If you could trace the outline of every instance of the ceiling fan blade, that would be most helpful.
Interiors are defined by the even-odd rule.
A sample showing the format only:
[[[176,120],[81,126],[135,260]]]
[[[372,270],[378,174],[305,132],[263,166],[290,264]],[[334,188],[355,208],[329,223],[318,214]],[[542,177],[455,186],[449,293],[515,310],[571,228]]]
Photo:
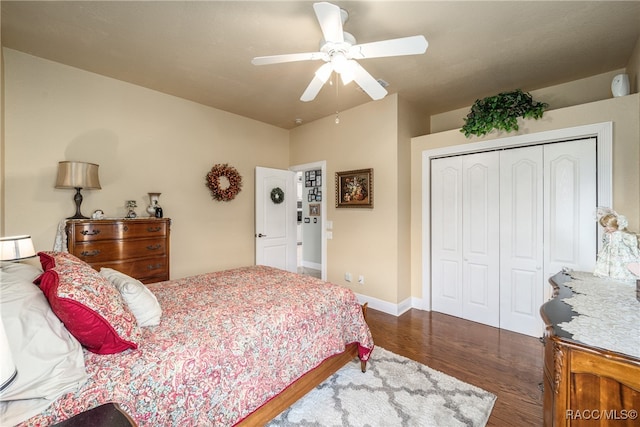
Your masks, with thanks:
[[[424,36],[413,36],[355,45],[350,48],[349,55],[352,58],[357,59],[374,58],[396,56],[420,54],[424,53],[428,46],[428,42]]]
[[[317,95],[323,86],[329,78],[333,70],[330,63],[325,63],[316,71],[314,76],[312,80],[302,95],[300,100],[306,102],[312,101]]]
[[[324,40],[328,42],[339,43],[344,42],[344,38],[341,13],[340,7],[327,2],[320,2],[313,5],[315,12],[323,34]]]
[[[387,92],[385,88],[364,69],[357,61],[353,61],[353,80],[374,100],[378,100],[384,98],[388,92]]]
[[[267,65],[272,64],[292,62],[310,60],[316,60],[323,59],[327,54],[320,52],[310,52],[306,53],[287,54],[277,55],[256,57],[251,60],[252,65]]]

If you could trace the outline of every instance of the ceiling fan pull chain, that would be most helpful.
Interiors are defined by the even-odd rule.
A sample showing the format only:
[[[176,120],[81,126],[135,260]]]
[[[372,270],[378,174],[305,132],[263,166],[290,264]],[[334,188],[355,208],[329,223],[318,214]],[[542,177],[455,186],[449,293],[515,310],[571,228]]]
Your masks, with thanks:
[[[334,74],[336,91],[336,110],[335,123],[336,125],[340,123],[339,112],[339,87],[338,89],[339,84],[338,80],[337,73],[332,73]]]

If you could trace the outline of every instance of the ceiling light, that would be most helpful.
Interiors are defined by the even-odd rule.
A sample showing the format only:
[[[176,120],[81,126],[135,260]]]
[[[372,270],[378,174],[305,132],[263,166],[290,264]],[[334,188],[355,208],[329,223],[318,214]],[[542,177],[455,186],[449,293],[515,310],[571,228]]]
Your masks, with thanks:
[[[333,70],[340,74],[347,68],[348,61],[343,51],[336,51],[331,56],[331,63]]]

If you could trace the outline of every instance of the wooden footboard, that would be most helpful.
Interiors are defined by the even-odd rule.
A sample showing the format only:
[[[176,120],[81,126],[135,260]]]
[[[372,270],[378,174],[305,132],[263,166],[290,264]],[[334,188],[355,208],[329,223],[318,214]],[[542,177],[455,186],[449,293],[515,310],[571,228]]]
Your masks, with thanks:
[[[313,370],[305,374],[276,396],[255,411],[236,425],[244,427],[250,426],[265,425],[279,414],[316,387],[348,363],[358,356],[358,343],[353,343],[346,346],[345,351],[329,358]],[[361,368],[362,372],[366,372],[366,361],[361,361]],[[362,306],[363,314],[366,320],[367,303]]]

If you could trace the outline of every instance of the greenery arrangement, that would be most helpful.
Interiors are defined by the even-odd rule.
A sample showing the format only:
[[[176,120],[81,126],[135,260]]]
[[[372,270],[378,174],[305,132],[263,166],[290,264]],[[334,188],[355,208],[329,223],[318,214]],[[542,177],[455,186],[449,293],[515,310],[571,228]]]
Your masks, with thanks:
[[[470,137],[471,135],[482,136],[490,132],[494,129],[509,132],[520,129],[517,122],[518,117],[539,119],[548,107],[547,103],[534,101],[530,94],[518,89],[511,92],[506,92],[480,100],[476,100],[465,120],[465,124],[460,131],[464,133],[466,137]]]
[[[276,188],[273,188],[270,194],[271,199],[273,203],[278,204],[282,203],[284,200],[284,194],[283,190],[279,187],[274,187]]]

